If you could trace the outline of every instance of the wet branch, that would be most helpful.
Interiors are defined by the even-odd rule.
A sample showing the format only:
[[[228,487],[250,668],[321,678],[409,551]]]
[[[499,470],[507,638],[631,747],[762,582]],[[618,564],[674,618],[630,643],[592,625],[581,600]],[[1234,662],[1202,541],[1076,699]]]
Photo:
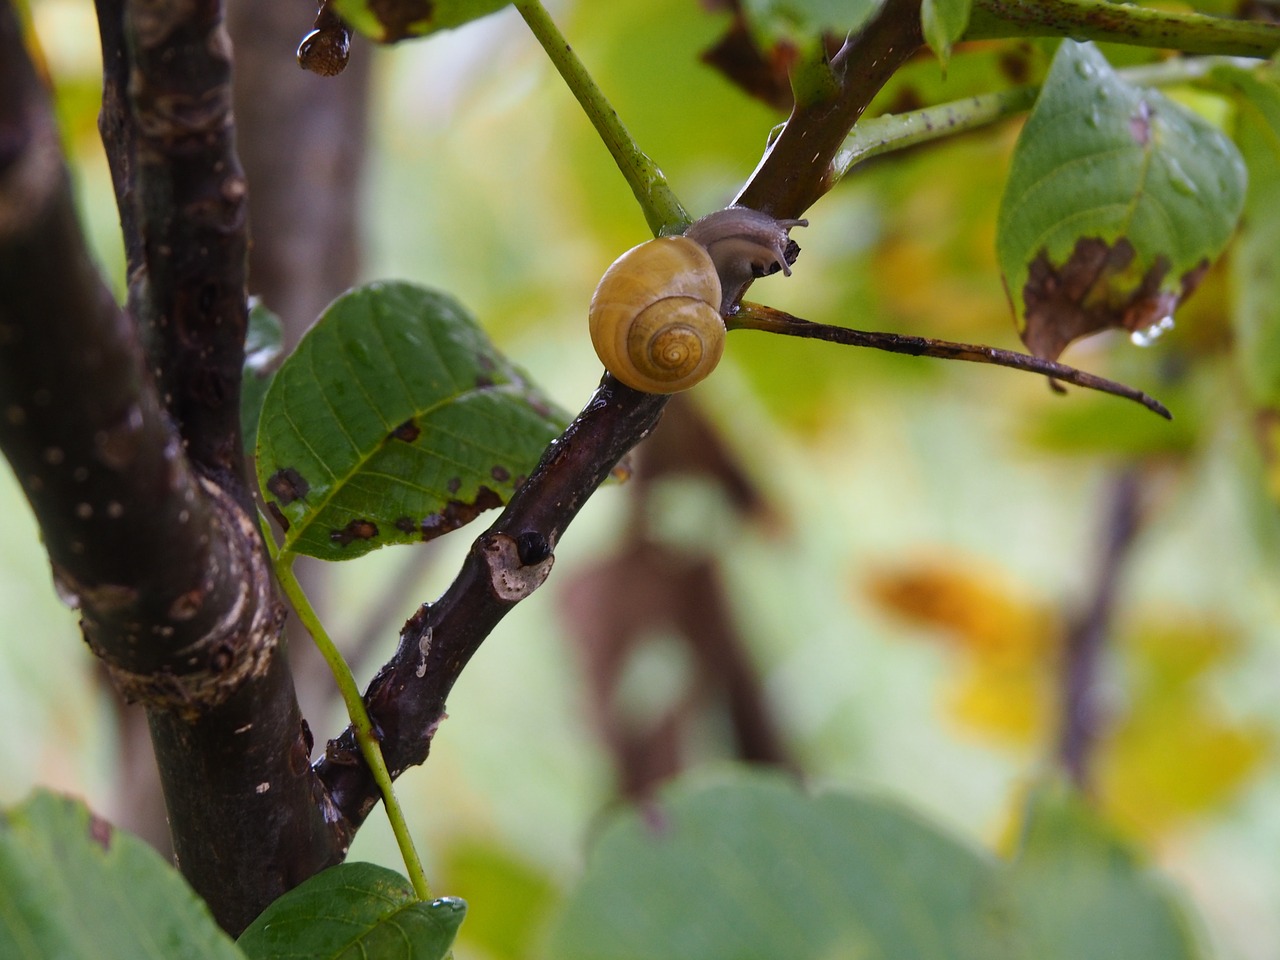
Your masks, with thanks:
[[[1166,419],[1172,419],[1172,415],[1164,405],[1140,390],[1052,361],[1026,354],[987,346],[959,343],[918,336],[878,332],[866,332],[838,326],[810,322],[775,309],[751,303],[742,303],[739,311],[727,319],[728,328],[755,330],[910,355],[991,364],[1045,375],[1055,382],[1059,381],[1133,400]]]

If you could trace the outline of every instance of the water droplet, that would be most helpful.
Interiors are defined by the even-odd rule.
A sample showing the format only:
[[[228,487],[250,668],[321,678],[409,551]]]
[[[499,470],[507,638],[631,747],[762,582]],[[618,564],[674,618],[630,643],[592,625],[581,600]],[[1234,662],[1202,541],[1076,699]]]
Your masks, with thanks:
[[[1101,126],[1101,112],[1099,106],[1096,104],[1091,107],[1090,112],[1086,120],[1091,127],[1097,128]]]
[[[1149,347],[1165,333],[1175,326],[1174,318],[1171,313],[1145,329],[1133,331],[1130,336],[1131,343],[1140,347]]]
[[[1093,77],[1096,71],[1092,64],[1082,60],[1076,62],[1075,67],[1076,71],[1082,78],[1089,79]]]

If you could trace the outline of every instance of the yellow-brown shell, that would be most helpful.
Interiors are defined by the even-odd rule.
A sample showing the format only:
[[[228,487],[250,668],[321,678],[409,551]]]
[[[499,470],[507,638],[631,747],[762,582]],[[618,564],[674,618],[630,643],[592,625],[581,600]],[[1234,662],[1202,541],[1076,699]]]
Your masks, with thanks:
[[[589,312],[590,335],[597,353],[607,370],[628,386],[650,393],[672,393],[688,389],[705,378],[718,363],[723,352],[726,329],[719,311],[721,288],[715,266],[703,245],[684,237],[665,237],[646,242],[622,254],[607,270],[593,294]]]

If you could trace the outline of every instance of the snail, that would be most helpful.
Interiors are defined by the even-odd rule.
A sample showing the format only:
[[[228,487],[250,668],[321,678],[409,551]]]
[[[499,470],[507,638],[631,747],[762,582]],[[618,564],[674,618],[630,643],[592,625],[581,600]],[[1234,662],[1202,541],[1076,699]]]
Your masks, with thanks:
[[[605,272],[592,298],[589,313],[590,336],[600,360],[616,379],[640,391],[666,394],[686,390],[708,376],[723,354],[726,329],[722,314],[730,308],[749,280],[782,270],[787,276],[798,249],[787,233],[792,227],[808,225],[806,220],[777,219],[753,209],[731,206],[695,221],[682,236],[662,237],[645,242],[621,255]]]

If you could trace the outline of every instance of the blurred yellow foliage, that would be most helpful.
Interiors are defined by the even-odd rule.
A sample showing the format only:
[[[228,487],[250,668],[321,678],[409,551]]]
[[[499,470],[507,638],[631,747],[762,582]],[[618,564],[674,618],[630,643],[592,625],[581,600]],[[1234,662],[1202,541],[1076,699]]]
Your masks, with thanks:
[[[1052,721],[1049,663],[1055,658],[1059,642],[1054,632],[1058,627],[1049,611],[1022,598],[1026,594],[999,571],[974,560],[938,557],[874,574],[868,586],[872,597],[881,608],[915,624],[940,629],[940,638],[955,645],[961,653],[958,673],[946,695],[951,712],[962,727],[1018,746],[1041,742]]]
[[[1237,643],[1229,628],[1215,621],[1164,617],[1139,620],[1116,631],[1113,649],[1102,665],[1119,689],[1093,759],[1095,793],[1102,809],[1116,823],[1150,837],[1169,830],[1187,818],[1225,805],[1256,769],[1271,746],[1263,727],[1226,716],[1202,681],[1234,653]],[[933,628],[957,652],[956,675],[943,694],[955,722],[963,729],[1008,746],[1029,747],[1048,753],[1056,736],[1063,616],[1048,603],[1028,598],[1028,591],[998,570],[967,557],[932,557],[871,574],[865,588],[877,607],[917,626]]]

